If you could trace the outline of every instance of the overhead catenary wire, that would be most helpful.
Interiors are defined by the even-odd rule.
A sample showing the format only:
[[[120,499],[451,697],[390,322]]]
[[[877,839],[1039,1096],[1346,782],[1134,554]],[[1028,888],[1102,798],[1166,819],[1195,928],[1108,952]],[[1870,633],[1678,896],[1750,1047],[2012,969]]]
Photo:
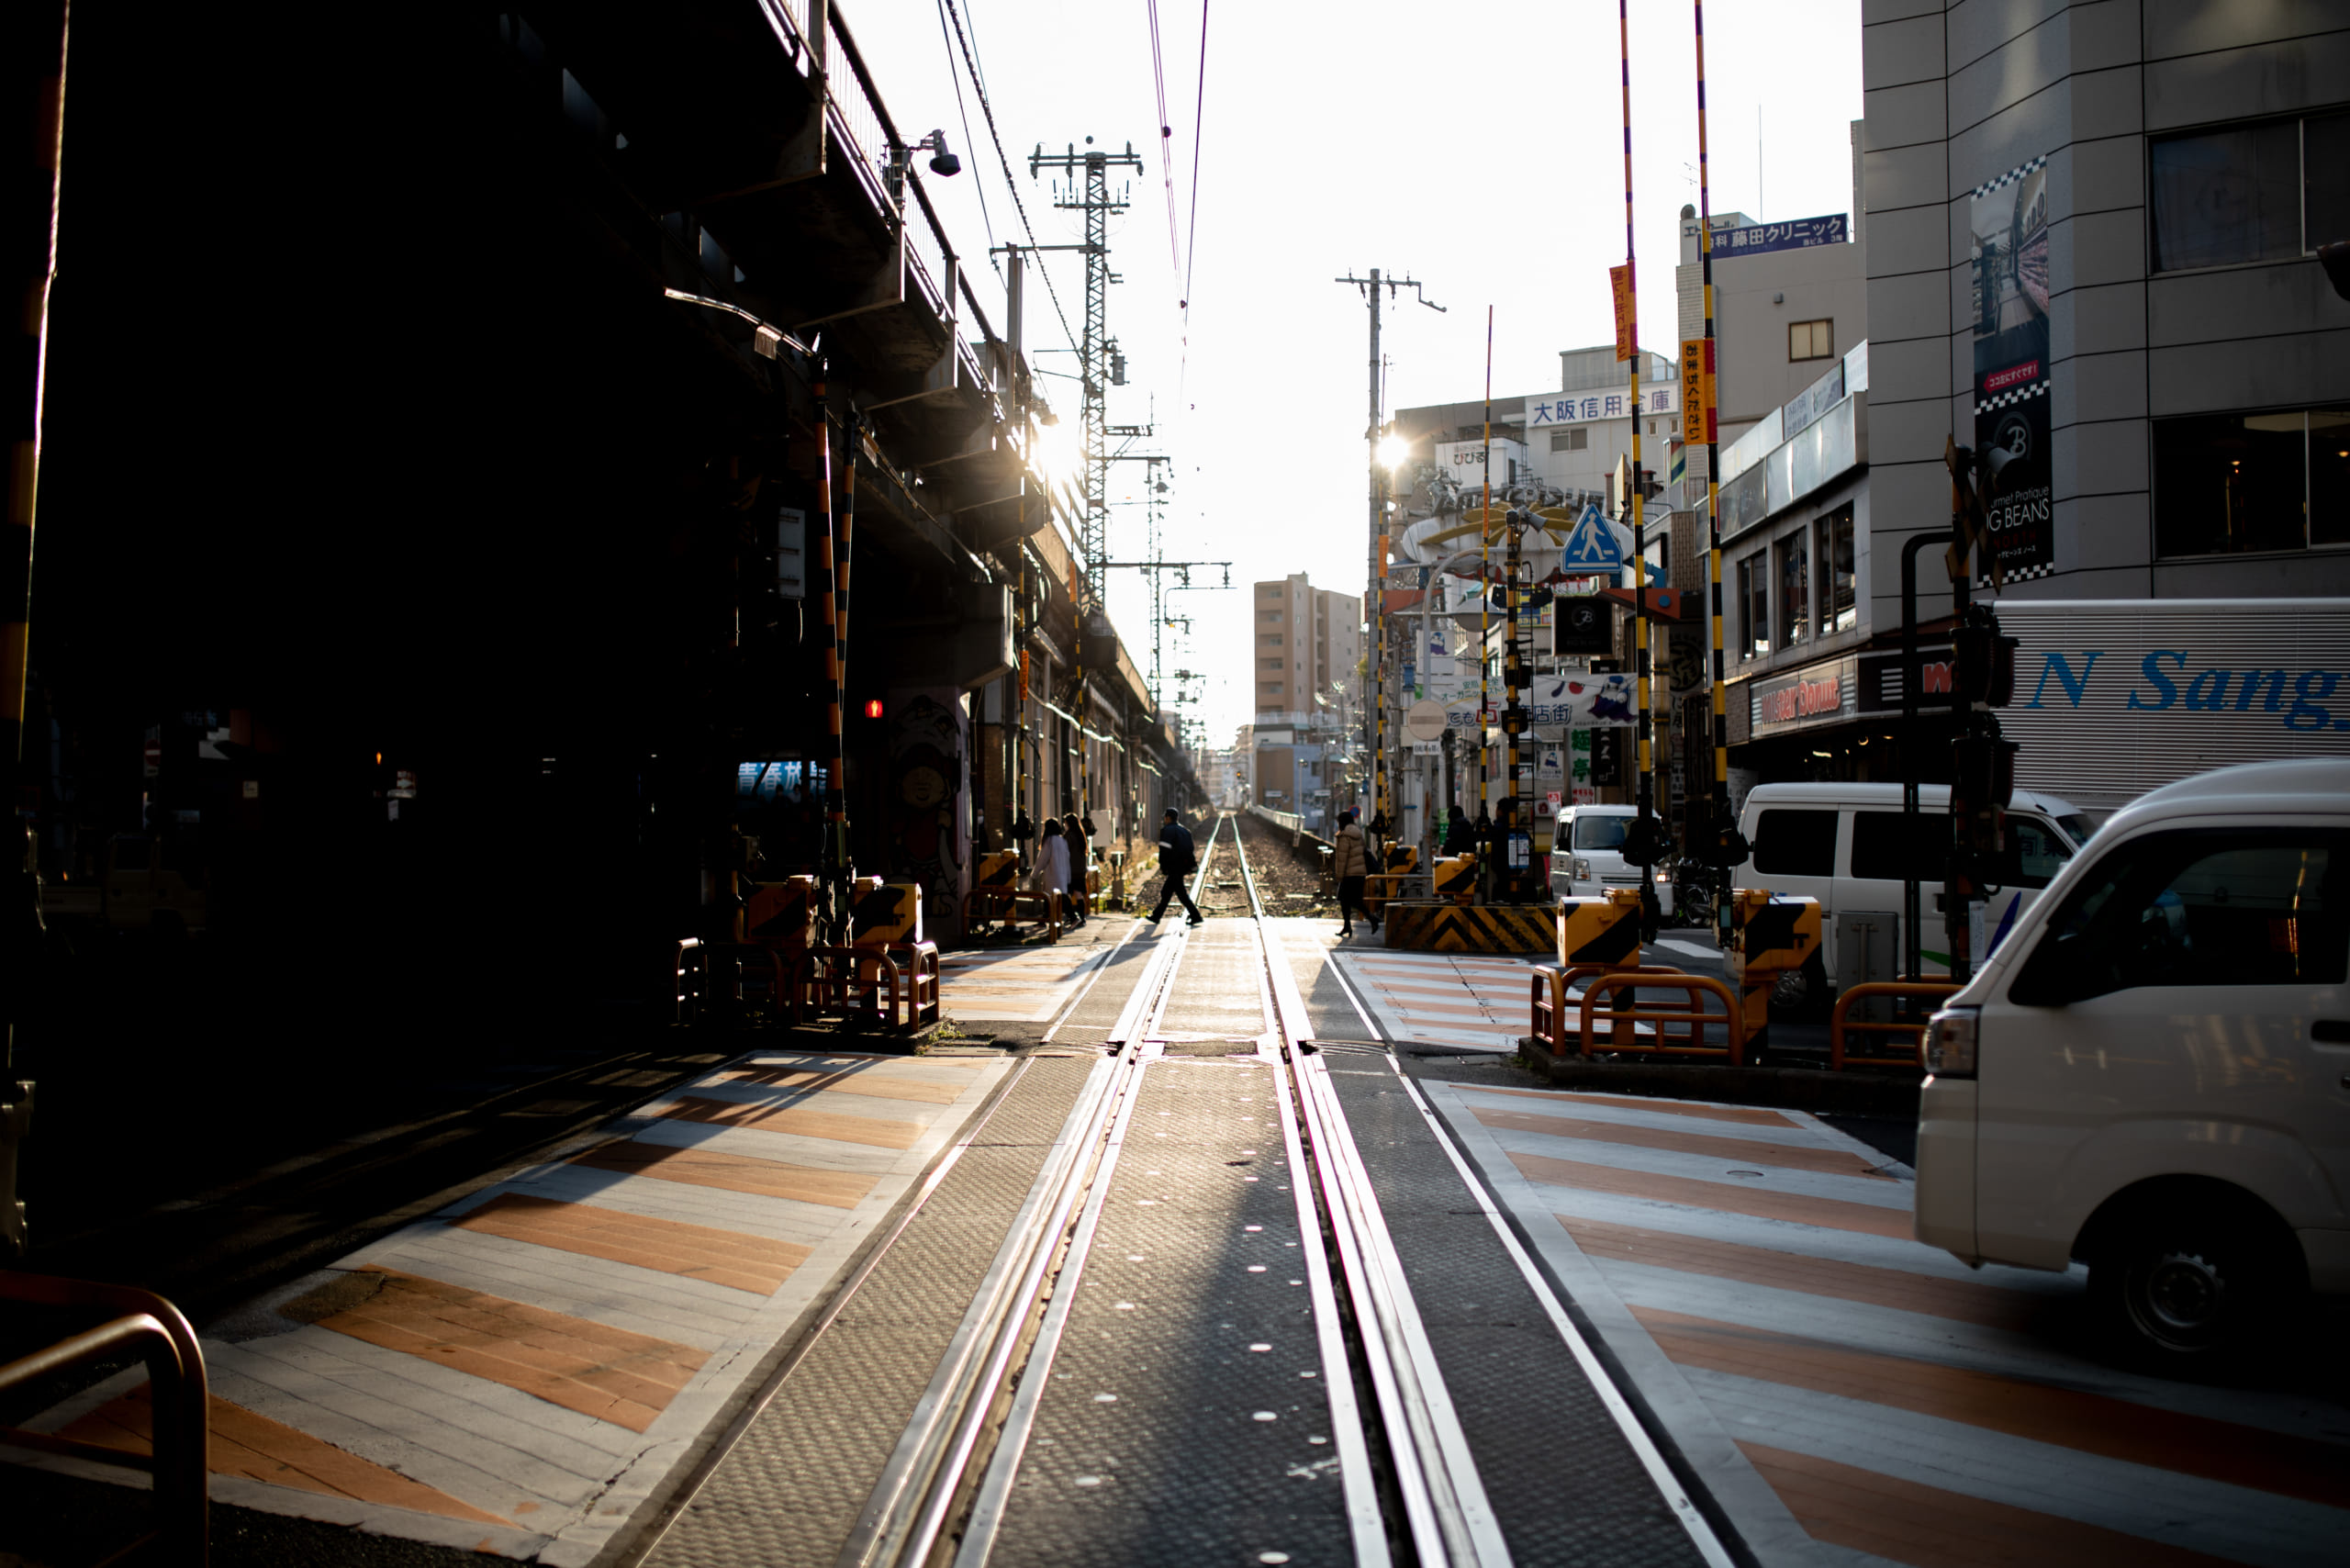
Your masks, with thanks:
[[[1195,101],[1194,147],[1192,169],[1192,187],[1181,305],[1187,330],[1196,252],[1197,213],[1201,177],[1201,156],[1203,141],[1205,73],[1207,61],[1207,33],[1208,0],[1203,0],[1199,56],[1198,84]]]
[[[942,0],[982,108],[983,117],[1013,202],[1032,248],[1041,248],[1018,192],[1018,186],[1002,140],[983,76],[976,62],[976,52],[967,34],[956,0]],[[1048,271],[1040,265],[1038,269],[1067,339],[1073,349],[1079,342],[1078,335],[1069,325]]]
[[[947,46],[949,73],[957,101],[958,116],[963,129],[966,146],[976,149],[976,138],[971,129],[961,85],[962,77],[957,67],[954,50],[954,40],[949,33],[944,0],[938,0],[937,8],[944,40]],[[1001,265],[995,262],[996,244],[992,224],[984,194],[984,181],[975,178],[973,183],[989,243],[989,260],[1001,277]]]

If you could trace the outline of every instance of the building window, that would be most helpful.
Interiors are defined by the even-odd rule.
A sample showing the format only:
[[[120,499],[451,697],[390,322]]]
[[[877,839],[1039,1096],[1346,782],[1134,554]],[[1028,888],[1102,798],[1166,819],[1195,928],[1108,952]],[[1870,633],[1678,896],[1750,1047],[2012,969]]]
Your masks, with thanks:
[[[1260,584],[1258,590],[1260,597],[1278,598],[1284,593],[1284,585],[1277,584]]]
[[[1742,658],[1750,659],[1766,655],[1771,648],[1768,601],[1768,564],[1764,554],[1758,552],[1740,560],[1736,568],[1738,599],[1743,622]]]
[[[1267,646],[1279,647],[1283,645],[1283,633],[1259,633],[1259,639],[1262,644]]]
[[[1805,534],[1799,532],[1780,541],[1775,547],[1779,597],[1778,637],[1781,648],[1789,648],[1807,641],[1809,633],[1810,602],[1807,546]]]
[[[1262,667],[1278,670],[1285,667],[1286,661],[1279,656],[1259,660]]]
[[[1275,624],[1282,622],[1283,617],[1283,611],[1276,610],[1259,611],[1259,622]]]
[[[2204,415],[2154,421],[2155,540],[2157,555],[2167,558],[2235,553],[2295,551],[2316,546],[2350,544],[2350,409]]]
[[[1848,630],[1856,625],[1856,564],[1853,508],[1849,504],[1817,521],[1817,551],[1821,589],[1820,617],[1822,633]]]
[[[1550,437],[1550,450],[1554,452],[1583,451],[1589,449],[1589,427],[1576,427],[1570,429],[1553,431]]]
[[[1835,353],[1832,319],[1789,323],[1789,360],[1793,362],[1833,358]]]
[[[2327,116],[2271,121],[2157,139],[2149,147],[2154,271],[2160,272],[2291,258],[2350,235],[2350,113]]]

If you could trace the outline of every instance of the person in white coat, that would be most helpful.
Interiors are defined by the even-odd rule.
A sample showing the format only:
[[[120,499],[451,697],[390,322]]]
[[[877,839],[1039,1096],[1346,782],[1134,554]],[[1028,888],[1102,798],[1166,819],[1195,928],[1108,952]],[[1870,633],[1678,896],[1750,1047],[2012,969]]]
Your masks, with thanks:
[[[1056,941],[1062,933],[1061,909],[1071,869],[1067,836],[1060,822],[1047,817],[1044,823],[1037,850],[1038,864],[1032,883],[1046,897],[1048,914],[1047,940]]]

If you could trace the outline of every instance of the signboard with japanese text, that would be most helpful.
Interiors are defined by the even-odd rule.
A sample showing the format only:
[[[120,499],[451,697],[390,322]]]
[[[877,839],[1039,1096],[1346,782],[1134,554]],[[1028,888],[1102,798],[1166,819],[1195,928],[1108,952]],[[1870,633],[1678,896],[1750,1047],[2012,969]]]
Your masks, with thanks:
[[[1481,439],[1435,443],[1434,453],[1437,465],[1447,471],[1453,480],[1474,498],[1487,480],[1487,443]],[[1490,482],[1497,491],[1529,469],[1528,448],[1524,442],[1496,436],[1491,442]]]
[[[1628,383],[1621,388],[1561,394],[1556,398],[1526,398],[1522,415],[1528,430],[1629,417],[1632,409]],[[1682,387],[1676,381],[1642,385],[1638,408],[1641,415],[1673,415],[1683,412]]]
[[[1805,218],[1756,224],[1716,231],[1713,238],[1713,251],[1718,259],[1849,242],[1848,214],[1832,214]]]
[[[1713,442],[1716,433],[1715,386],[1712,340],[1700,338],[1684,341],[1681,346],[1681,382],[1686,392],[1681,406],[1684,442],[1691,445]]]
[[[2006,580],[2043,577],[2053,570],[2051,439],[2049,200],[2044,157],[2034,159],[1974,190],[1970,198],[1971,274],[1974,355],[1974,444],[1978,454],[2005,454],[1997,484],[1984,495],[1989,521],[1990,545],[1977,552],[1974,567],[1980,582],[1991,582],[1994,556]]]
[[[1618,362],[1630,361],[1635,355],[1636,309],[1634,274],[1631,263],[1609,269],[1616,332],[1616,357]]]

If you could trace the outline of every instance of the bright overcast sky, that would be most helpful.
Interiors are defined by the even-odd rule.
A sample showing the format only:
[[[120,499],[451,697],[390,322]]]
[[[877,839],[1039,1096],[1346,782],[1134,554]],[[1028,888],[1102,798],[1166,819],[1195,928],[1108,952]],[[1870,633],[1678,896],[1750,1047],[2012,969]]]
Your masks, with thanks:
[[[1358,292],[1331,280],[1375,267],[1424,281],[1443,315],[1404,301],[1386,310],[1387,409],[1480,396],[1488,306],[1494,309],[1494,394],[1507,398],[1557,386],[1559,350],[1612,339],[1606,269],[1624,261],[1617,8],[1606,0],[1508,6],[1208,0],[1204,111],[1198,108],[1203,6],[1195,0],[1158,0],[1180,239],[1191,244],[1194,129],[1204,128],[1196,176],[1198,225],[1187,345],[1181,274],[1171,258],[1147,0],[956,0],[983,73],[1016,187],[1042,243],[1080,239],[1078,215],[1053,210],[1049,181],[1029,178],[1030,151],[1133,144],[1147,167],[1131,181],[1132,210],[1113,221],[1109,328],[1127,354],[1129,385],[1111,392],[1112,423],[1157,423],[1156,449],[1173,457],[1163,553],[1169,559],[1232,560],[1237,592],[1173,593],[1169,611],[1193,618],[1189,634],[1169,631],[1166,666],[1206,672],[1192,687],[1210,745],[1224,745],[1253,711],[1246,585],[1303,570],[1319,586],[1360,594],[1366,564],[1368,313]],[[1712,208],[1775,219],[1851,209],[1850,123],[1863,113],[1858,0],[1718,0],[1707,6]],[[965,165],[958,177],[927,182],[956,246],[974,265],[988,243],[981,196],[998,243],[1020,237],[1020,222],[968,79],[959,113],[938,0],[837,0],[902,134],[944,127]],[[1696,199],[1693,6],[1633,0],[1630,39],[1642,343],[1673,353],[1678,208]],[[1145,573],[1115,571],[1108,589],[1113,620],[1146,670],[1151,643]],[[1046,259],[1072,330],[1081,329],[1082,259],[1066,252]],[[1143,508],[1121,504],[1112,510],[1113,559],[1138,559],[1147,548]],[[1048,299],[1032,290],[1029,347],[1066,347]],[[1113,469],[1112,501],[1139,499],[1145,464]],[[1046,394],[1066,419],[1078,411],[1079,384],[1047,377]],[[1074,354],[1035,354],[1040,368],[1073,372]],[[1000,321],[993,275],[978,291]]]

